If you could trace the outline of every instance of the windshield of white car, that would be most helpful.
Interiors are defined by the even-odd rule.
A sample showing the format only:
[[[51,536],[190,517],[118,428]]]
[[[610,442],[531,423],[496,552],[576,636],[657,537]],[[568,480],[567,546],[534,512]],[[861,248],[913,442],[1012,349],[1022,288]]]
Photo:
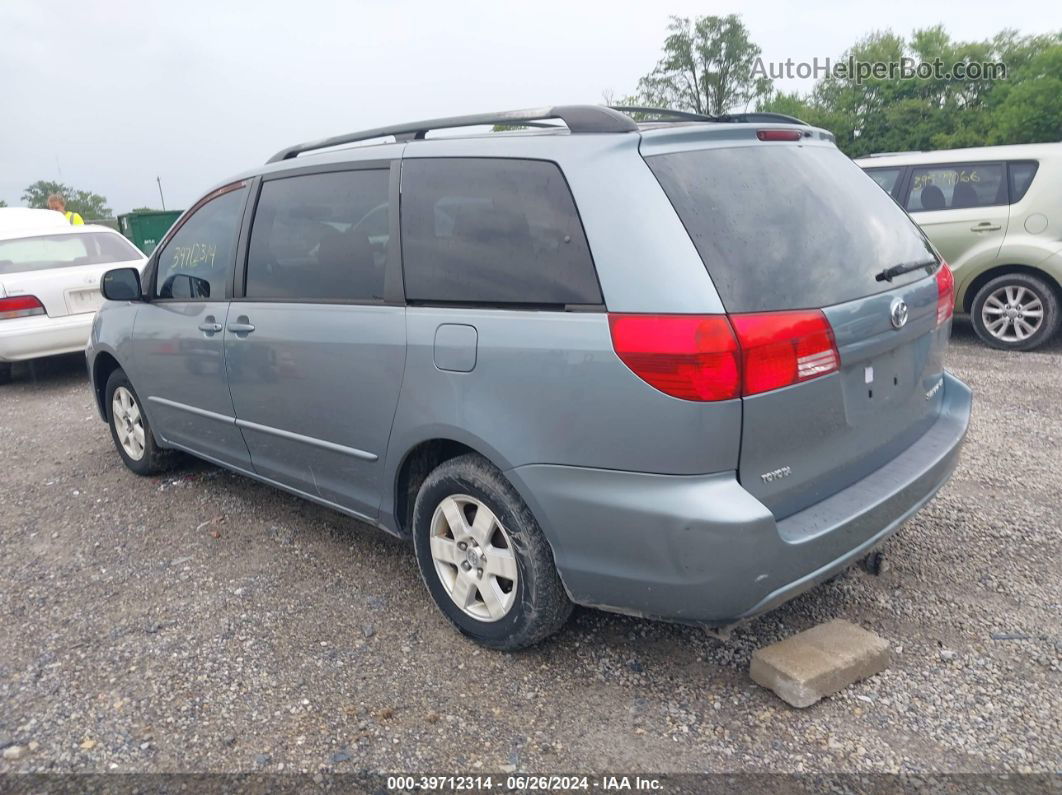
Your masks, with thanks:
[[[138,260],[143,256],[121,236],[107,232],[83,232],[85,233],[44,235],[6,240],[0,240],[0,274],[6,274]]]

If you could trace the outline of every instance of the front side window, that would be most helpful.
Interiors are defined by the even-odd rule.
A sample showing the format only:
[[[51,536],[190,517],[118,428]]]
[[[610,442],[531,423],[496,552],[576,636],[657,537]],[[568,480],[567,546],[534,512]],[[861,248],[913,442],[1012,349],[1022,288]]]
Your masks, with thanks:
[[[264,182],[252,226],[247,264],[246,297],[253,299],[277,300],[364,301],[382,300],[390,230],[389,173],[388,169],[354,170],[290,177]]]
[[[586,238],[566,181],[556,164],[543,161],[477,158],[444,158],[404,160],[402,179],[402,243],[406,297],[412,301],[448,303],[523,304],[539,305],[600,304],[602,299]]]
[[[184,222],[159,254],[155,296],[164,299],[192,300],[221,299],[225,298],[225,286],[232,266],[237,234],[243,209],[246,189],[241,187],[222,194],[202,205]]]
[[[868,175],[884,190],[891,195],[894,190],[899,177],[902,172],[902,168],[876,168],[867,170]]]
[[[918,167],[912,169],[911,185],[906,204],[907,211],[918,212],[993,206],[1006,204],[1006,188],[1003,178],[1003,166],[998,163],[971,163],[954,165]]]
[[[88,232],[75,234],[44,235],[0,241],[0,274],[20,273],[33,271],[140,260],[143,256],[121,236],[107,232]]]

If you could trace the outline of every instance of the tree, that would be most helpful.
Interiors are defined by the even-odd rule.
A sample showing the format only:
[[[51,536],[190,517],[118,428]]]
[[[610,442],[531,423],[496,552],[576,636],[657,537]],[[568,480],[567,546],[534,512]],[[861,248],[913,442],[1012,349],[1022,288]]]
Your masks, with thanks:
[[[52,194],[58,194],[64,198],[67,210],[78,213],[85,219],[97,219],[109,217],[111,213],[104,196],[89,191],[79,190],[58,182],[43,180],[39,180],[26,188],[21,199],[31,208],[46,209],[48,196]]]
[[[1058,141],[1062,135],[1062,44],[1055,44],[1045,48],[1025,65],[1016,70],[1015,79],[1002,91],[1000,100],[993,113],[993,121],[989,135],[991,143],[1023,143],[1043,141]]]
[[[714,115],[743,110],[753,100],[766,98],[771,89],[771,81],[765,77],[755,77],[753,67],[762,50],[750,40],[747,29],[737,15],[705,16],[694,19],[671,17],[663,49],[664,55],[653,70],[639,81],[635,103]]]
[[[0,208],[5,208],[8,206],[5,200],[0,200]]]
[[[913,62],[930,63],[939,60],[948,72],[957,64],[1006,64],[1005,80],[985,73],[975,79],[941,75],[908,79],[897,75],[859,80],[850,75],[830,75],[819,81],[808,96],[777,93],[759,104],[759,109],[787,113],[834,132],[841,150],[854,157],[874,152],[943,149],[1000,144],[1058,140],[1062,124],[1062,35],[1022,37],[1010,29],[982,42],[959,42],[952,39],[942,26],[915,30],[908,41],[890,32],[870,34],[844,53],[841,59],[867,63],[897,62],[906,57]]]

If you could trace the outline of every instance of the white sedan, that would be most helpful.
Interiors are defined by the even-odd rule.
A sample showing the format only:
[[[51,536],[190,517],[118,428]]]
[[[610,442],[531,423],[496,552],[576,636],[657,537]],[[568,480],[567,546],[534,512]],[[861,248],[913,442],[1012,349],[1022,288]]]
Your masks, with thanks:
[[[21,208],[1,208],[0,213],[0,384],[10,379],[12,362],[85,350],[95,313],[103,301],[98,287],[103,273],[113,267],[130,266],[142,269],[145,259],[142,253],[122,235],[106,227],[91,225],[72,226],[58,213],[48,210],[29,210]]]

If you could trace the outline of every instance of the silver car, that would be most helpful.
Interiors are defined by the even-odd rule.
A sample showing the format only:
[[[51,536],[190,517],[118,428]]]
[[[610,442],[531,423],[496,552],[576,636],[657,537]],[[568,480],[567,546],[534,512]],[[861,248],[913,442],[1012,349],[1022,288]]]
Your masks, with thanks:
[[[267,164],[220,184],[185,213],[151,257],[142,282],[135,268],[111,271],[101,285],[108,302],[95,318],[87,359],[96,399],[124,464],[140,475],[158,473],[184,451],[411,539],[427,589],[443,614],[461,631],[489,647],[512,649],[535,643],[560,628],[575,603],[634,615],[718,627],[767,611],[866,556],[934,495],[951,473],[968,423],[972,393],[942,367],[953,311],[952,275],[908,216],[818,129],[770,116],[718,119],[653,112],[640,124],[613,108],[570,106],[431,121],[366,131],[285,149]],[[526,127],[509,132],[426,138],[429,130],[497,124]]]

